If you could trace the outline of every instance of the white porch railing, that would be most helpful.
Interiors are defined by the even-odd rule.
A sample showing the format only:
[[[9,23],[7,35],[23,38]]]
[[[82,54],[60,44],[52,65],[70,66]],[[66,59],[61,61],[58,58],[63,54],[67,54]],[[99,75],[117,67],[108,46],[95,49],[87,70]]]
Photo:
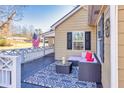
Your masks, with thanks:
[[[45,50],[44,52],[44,48],[39,48],[31,49],[27,49],[26,51],[22,51],[25,52],[21,54],[24,54],[24,61],[21,63],[24,63],[37,59],[42,57],[51,53],[54,53],[54,49],[49,47],[50,48],[45,48]]]
[[[9,56],[5,55],[7,56],[3,55],[0,55],[0,86],[5,87],[10,87],[8,88],[12,87],[15,88],[13,87],[17,88],[15,87],[20,87],[21,83],[20,80],[21,82],[21,61],[20,56]]]
[[[22,59],[22,62],[20,63],[25,63],[39,58],[44,57],[42,56],[47,55],[51,53],[54,53],[54,49],[51,47],[49,47],[45,48],[45,51],[44,50],[44,48],[39,48],[41,47],[37,48],[30,48],[18,49],[6,50],[0,51],[0,54],[4,55],[17,56],[21,55]]]
[[[0,51],[0,86],[5,87],[21,87],[21,63],[24,63],[29,62],[36,59],[40,58],[51,53],[54,53],[54,49],[49,47],[50,48],[30,48],[20,49],[16,49],[10,50]]]

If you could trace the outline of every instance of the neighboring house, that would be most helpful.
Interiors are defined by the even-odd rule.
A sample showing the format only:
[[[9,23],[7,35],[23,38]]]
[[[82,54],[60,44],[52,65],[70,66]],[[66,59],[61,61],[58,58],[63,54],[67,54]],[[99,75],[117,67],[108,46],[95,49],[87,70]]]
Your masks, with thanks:
[[[7,21],[1,24],[0,25],[0,34],[7,36],[12,34],[10,31],[10,26],[12,19],[11,21],[11,16],[10,16]]]
[[[50,31],[43,33],[42,36],[41,41],[45,43],[46,42],[49,44],[46,46],[53,47],[54,47],[55,34],[55,32],[51,30]],[[44,45],[45,45],[45,44],[44,43]]]
[[[20,42],[24,42],[28,39],[25,37],[9,37],[6,39],[11,40],[12,40]]]
[[[10,34],[9,29],[9,23],[6,23],[1,26],[0,27],[0,34],[7,35],[9,35]]]

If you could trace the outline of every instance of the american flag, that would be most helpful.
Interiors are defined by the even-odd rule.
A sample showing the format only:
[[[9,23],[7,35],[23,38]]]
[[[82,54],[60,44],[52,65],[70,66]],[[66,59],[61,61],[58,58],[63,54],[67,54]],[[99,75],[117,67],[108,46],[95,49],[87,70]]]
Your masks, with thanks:
[[[39,48],[40,38],[36,35],[38,34],[34,33],[32,39],[32,43],[33,47],[37,48],[38,46]]]

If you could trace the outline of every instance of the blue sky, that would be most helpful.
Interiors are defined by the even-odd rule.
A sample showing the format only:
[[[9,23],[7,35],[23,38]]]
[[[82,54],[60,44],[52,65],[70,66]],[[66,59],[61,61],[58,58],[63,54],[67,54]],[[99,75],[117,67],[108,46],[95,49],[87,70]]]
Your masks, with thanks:
[[[32,25],[36,28],[40,28],[44,31],[42,32],[48,31],[48,30],[53,23],[54,23],[66,14],[76,6],[72,5],[74,6],[68,5],[31,5],[33,6],[28,6],[24,9],[23,16],[24,16],[22,20],[18,22],[17,21],[17,25],[28,26]]]

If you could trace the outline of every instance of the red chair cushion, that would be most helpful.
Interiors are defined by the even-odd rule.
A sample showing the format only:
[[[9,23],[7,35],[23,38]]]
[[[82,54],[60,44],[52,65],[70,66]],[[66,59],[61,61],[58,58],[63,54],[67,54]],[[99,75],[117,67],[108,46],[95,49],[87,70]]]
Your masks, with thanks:
[[[89,62],[93,62],[94,60],[94,58],[89,59],[88,57],[87,61]]]
[[[91,52],[87,52],[85,58],[88,59],[92,59],[92,53]]]

